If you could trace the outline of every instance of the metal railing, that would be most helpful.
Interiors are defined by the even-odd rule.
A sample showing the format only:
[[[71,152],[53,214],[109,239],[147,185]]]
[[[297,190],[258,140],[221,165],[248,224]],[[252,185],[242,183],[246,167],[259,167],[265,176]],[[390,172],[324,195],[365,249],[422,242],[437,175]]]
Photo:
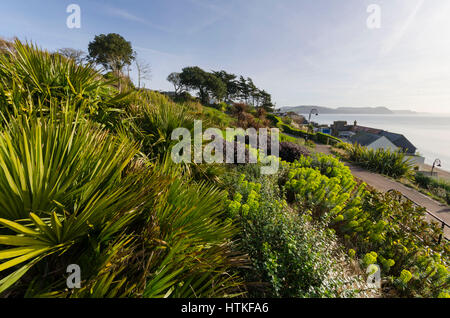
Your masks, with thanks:
[[[440,235],[438,240],[438,244],[442,243],[442,239],[445,239],[446,241],[450,241],[450,239],[449,238],[445,236],[444,231],[445,231],[445,227],[450,228],[450,225],[440,218],[427,210],[422,206],[418,204],[413,200],[409,198],[409,197],[395,189],[391,189],[386,192],[388,193],[393,193],[393,192],[401,194],[402,196],[411,202],[416,206],[424,208],[426,213],[430,216],[436,220],[440,223],[441,223],[441,229],[442,233]]]

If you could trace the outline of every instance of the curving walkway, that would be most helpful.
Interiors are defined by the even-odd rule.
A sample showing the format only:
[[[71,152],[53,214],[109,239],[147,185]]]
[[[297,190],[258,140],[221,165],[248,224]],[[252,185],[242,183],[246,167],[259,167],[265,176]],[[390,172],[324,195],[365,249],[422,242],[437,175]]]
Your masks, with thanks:
[[[450,206],[442,204],[421,193],[385,176],[367,171],[363,168],[344,162],[351,170],[353,175],[357,178],[365,182],[379,191],[386,192],[392,189],[398,191],[419,205],[424,207],[432,214],[449,224],[450,224]],[[331,154],[330,147],[325,145],[316,145],[316,152],[320,152],[326,154]],[[450,228],[446,227],[444,233],[446,238],[450,238]],[[432,220],[435,218],[429,217],[428,219]]]

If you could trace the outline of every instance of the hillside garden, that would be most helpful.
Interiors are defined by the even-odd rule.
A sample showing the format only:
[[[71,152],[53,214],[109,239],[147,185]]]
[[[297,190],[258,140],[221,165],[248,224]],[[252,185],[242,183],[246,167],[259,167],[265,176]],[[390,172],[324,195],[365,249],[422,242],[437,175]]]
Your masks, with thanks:
[[[441,231],[423,220],[424,210],[399,199],[397,194],[381,194],[356,181],[347,167],[331,156],[311,155],[307,149],[294,141],[293,136],[311,136],[286,124],[272,123],[276,117],[259,101],[259,107],[241,103],[204,106],[198,99],[174,101],[158,92],[117,84],[117,79],[110,80],[92,64],[82,64],[56,53],[51,53],[32,44],[16,41],[1,48],[0,59],[0,297],[52,297],[75,298],[100,297],[177,297],[450,297],[449,245],[435,243]],[[203,119],[203,128],[236,126],[244,128],[281,127],[280,170],[274,175],[260,175],[260,164],[175,164],[170,158],[170,151],[177,142],[171,139],[172,132],[179,127],[193,129],[195,119]],[[80,288],[67,289],[67,267],[72,264],[80,266],[82,279]],[[381,289],[366,282],[377,271],[381,272]],[[338,141],[315,133],[313,140],[326,143]],[[215,81],[210,75],[194,70],[196,74]],[[200,98],[204,101],[209,97],[202,92]]]

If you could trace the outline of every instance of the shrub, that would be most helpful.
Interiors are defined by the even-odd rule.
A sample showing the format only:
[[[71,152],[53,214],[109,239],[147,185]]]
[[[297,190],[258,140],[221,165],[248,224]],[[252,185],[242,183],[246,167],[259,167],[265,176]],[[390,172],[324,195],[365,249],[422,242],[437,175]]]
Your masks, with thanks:
[[[279,157],[284,161],[290,162],[294,162],[296,160],[300,159],[301,156],[308,156],[311,154],[310,153],[306,148],[299,145],[295,143],[289,142],[280,142],[279,147]]]
[[[382,275],[390,275],[399,276],[403,270],[411,271],[412,277],[407,285],[394,283],[394,287],[405,296],[436,297],[442,292],[448,292],[450,273],[448,267],[450,247],[448,243],[437,245],[438,238],[443,233],[438,224],[428,222],[425,218],[425,210],[404,199],[400,193],[381,194],[371,190],[365,190],[363,185],[357,187],[349,168],[331,156],[302,157],[299,161],[286,166],[288,176],[284,182],[284,186],[287,191],[288,199],[298,204],[302,211],[309,211],[316,220],[333,228],[344,238],[344,242],[362,258],[362,263],[366,266],[377,260],[383,267]]]
[[[156,180],[150,175],[123,175],[126,168],[138,151],[135,143],[125,140],[120,142],[104,131],[98,129],[91,123],[82,121],[78,123],[77,118],[68,116],[63,122],[46,119],[36,119],[20,118],[10,123],[10,128],[0,134],[0,160],[3,164],[0,173],[0,188],[2,207],[0,223],[3,227],[0,231],[1,245],[16,247],[11,249],[3,248],[0,258],[3,262],[1,268],[0,293],[10,287],[29,271],[34,270],[34,276],[28,276],[27,281],[44,277],[47,281],[46,288],[60,288],[65,285],[63,273],[68,264],[78,264],[85,269],[85,280],[95,277],[97,266],[103,267],[105,259],[112,257],[108,251],[120,250],[125,245],[122,231],[142,209],[143,204],[156,193],[152,188]],[[51,268],[52,275],[44,275],[45,268]],[[94,272],[91,277],[88,268]]]
[[[233,273],[233,269],[244,264],[245,259],[239,253],[231,253],[231,239],[236,233],[236,227],[230,222],[225,220],[224,208],[226,197],[226,193],[211,185],[180,180],[175,173],[173,181],[168,190],[155,205],[155,215],[147,221],[151,227],[141,234],[142,243],[152,243],[153,248],[145,248],[143,257],[147,257],[147,262],[151,264],[143,295],[150,298],[167,296],[179,298],[208,297],[230,297],[242,294],[240,287],[240,279]],[[158,231],[158,241],[149,242],[153,231]],[[140,262],[136,265],[142,266]]]
[[[300,130],[293,128],[290,126],[283,123],[281,123],[280,125],[279,123],[279,128],[281,128],[283,132],[294,136],[312,140],[314,140],[315,136],[315,134]]]
[[[163,162],[155,166],[143,159],[135,160],[138,151],[137,144],[123,137],[119,138],[99,128],[96,124],[67,114],[63,120],[56,118],[20,118],[9,123],[9,127],[0,134],[0,214],[0,294],[34,297],[107,297],[132,296],[157,297],[215,297],[239,294],[239,281],[230,270],[240,262],[240,255],[230,255],[230,239],[235,233],[233,224],[222,222],[223,206],[227,194],[206,183],[196,183],[182,177],[180,169],[169,162]],[[65,275],[68,264],[79,264],[83,274],[82,288],[67,291]]]
[[[288,167],[288,178],[284,186],[289,201],[294,202],[300,206],[302,211],[310,211],[314,217],[326,223],[330,222],[341,215],[346,215],[347,211],[353,211],[360,200],[359,196],[364,188],[362,186],[356,190],[356,183],[347,167],[341,167],[342,164],[334,158],[321,155],[315,155],[309,158],[302,157],[301,160],[295,162]]]
[[[427,176],[422,173],[418,172],[417,171],[414,177],[414,178],[417,184],[421,187],[427,190],[447,201],[448,204],[450,204],[450,183],[445,181],[435,179]]]
[[[325,144],[336,145],[342,142],[339,138],[326,134],[319,132],[317,132],[316,135],[316,140],[320,143]]]
[[[17,39],[13,45],[9,47],[6,53],[0,54],[0,76],[2,80],[0,87],[0,107],[4,115],[9,114],[13,116],[24,113],[29,115],[42,113],[47,114],[52,103],[61,103],[57,106],[62,107],[68,98],[72,101],[68,104],[76,109],[82,109],[91,115],[101,117],[105,111],[111,115],[111,111],[126,94],[121,95],[104,80],[101,74],[89,66],[77,65],[72,59],[68,59],[58,54],[53,54],[39,49],[33,44],[24,44]],[[32,107],[37,105],[40,107]]]
[[[246,179],[243,174],[238,180],[233,182],[235,191],[228,203],[228,212],[231,219],[240,226],[239,245],[239,250],[249,255],[252,266],[243,272],[247,282],[255,282],[248,286],[251,297],[331,297],[352,295],[354,291],[349,288],[342,293],[342,286],[351,280],[342,277],[342,271],[333,259],[333,250],[330,246],[334,239],[332,232],[326,230],[313,227],[307,221],[308,217],[293,214],[288,209],[286,202],[280,198],[277,192],[277,177],[262,177],[259,182],[250,182]]]
[[[280,142],[284,142],[299,143],[299,141],[304,140],[302,139],[297,138],[281,133],[280,134]]]
[[[176,104],[170,101],[163,95],[151,92],[152,93],[141,93],[140,100],[140,104],[129,112],[129,117],[125,123],[127,126],[127,131],[133,139],[140,140],[142,144],[142,151],[151,158],[157,158],[162,159],[166,154],[170,153],[171,147],[177,143],[177,140],[172,140],[172,132],[176,129],[180,127],[193,131],[194,125],[194,116],[191,115],[187,106]]]
[[[268,120],[270,120],[273,126],[278,127],[276,128],[281,128],[281,124],[283,124],[282,120],[279,117],[272,114],[267,114],[266,116]]]
[[[287,125],[291,125],[293,120],[289,116],[285,116],[282,118],[282,122]]]
[[[356,145],[347,145],[346,150],[350,160],[363,167],[375,172],[387,175],[396,178],[398,178],[406,175],[412,171],[413,164],[411,160],[406,157],[406,154],[400,151],[392,151],[389,149],[379,149],[375,150],[355,144]]]

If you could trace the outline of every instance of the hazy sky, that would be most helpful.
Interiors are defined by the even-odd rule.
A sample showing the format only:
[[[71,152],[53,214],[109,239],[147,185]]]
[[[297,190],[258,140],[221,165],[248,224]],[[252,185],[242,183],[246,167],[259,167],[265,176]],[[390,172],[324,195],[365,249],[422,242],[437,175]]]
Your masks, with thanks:
[[[269,91],[278,107],[299,105],[346,106],[387,106],[393,109],[407,109],[430,112],[450,112],[450,0],[389,0],[381,1],[347,0],[343,1],[329,0],[143,0],[92,1],[32,0],[21,1],[1,0],[0,5],[0,36],[8,38],[15,36],[37,42],[40,46],[53,50],[65,47],[71,47],[86,50],[89,42],[96,34],[118,32],[132,43],[139,56],[152,65],[152,80],[147,83],[148,88],[168,90],[172,87],[166,80],[167,75],[186,66],[198,65],[206,70],[225,70],[253,78],[256,85]],[[71,2],[81,6],[81,29],[69,29],[66,25],[66,8]],[[381,7],[381,29],[369,29],[366,22],[370,14],[366,10],[371,3]]]

